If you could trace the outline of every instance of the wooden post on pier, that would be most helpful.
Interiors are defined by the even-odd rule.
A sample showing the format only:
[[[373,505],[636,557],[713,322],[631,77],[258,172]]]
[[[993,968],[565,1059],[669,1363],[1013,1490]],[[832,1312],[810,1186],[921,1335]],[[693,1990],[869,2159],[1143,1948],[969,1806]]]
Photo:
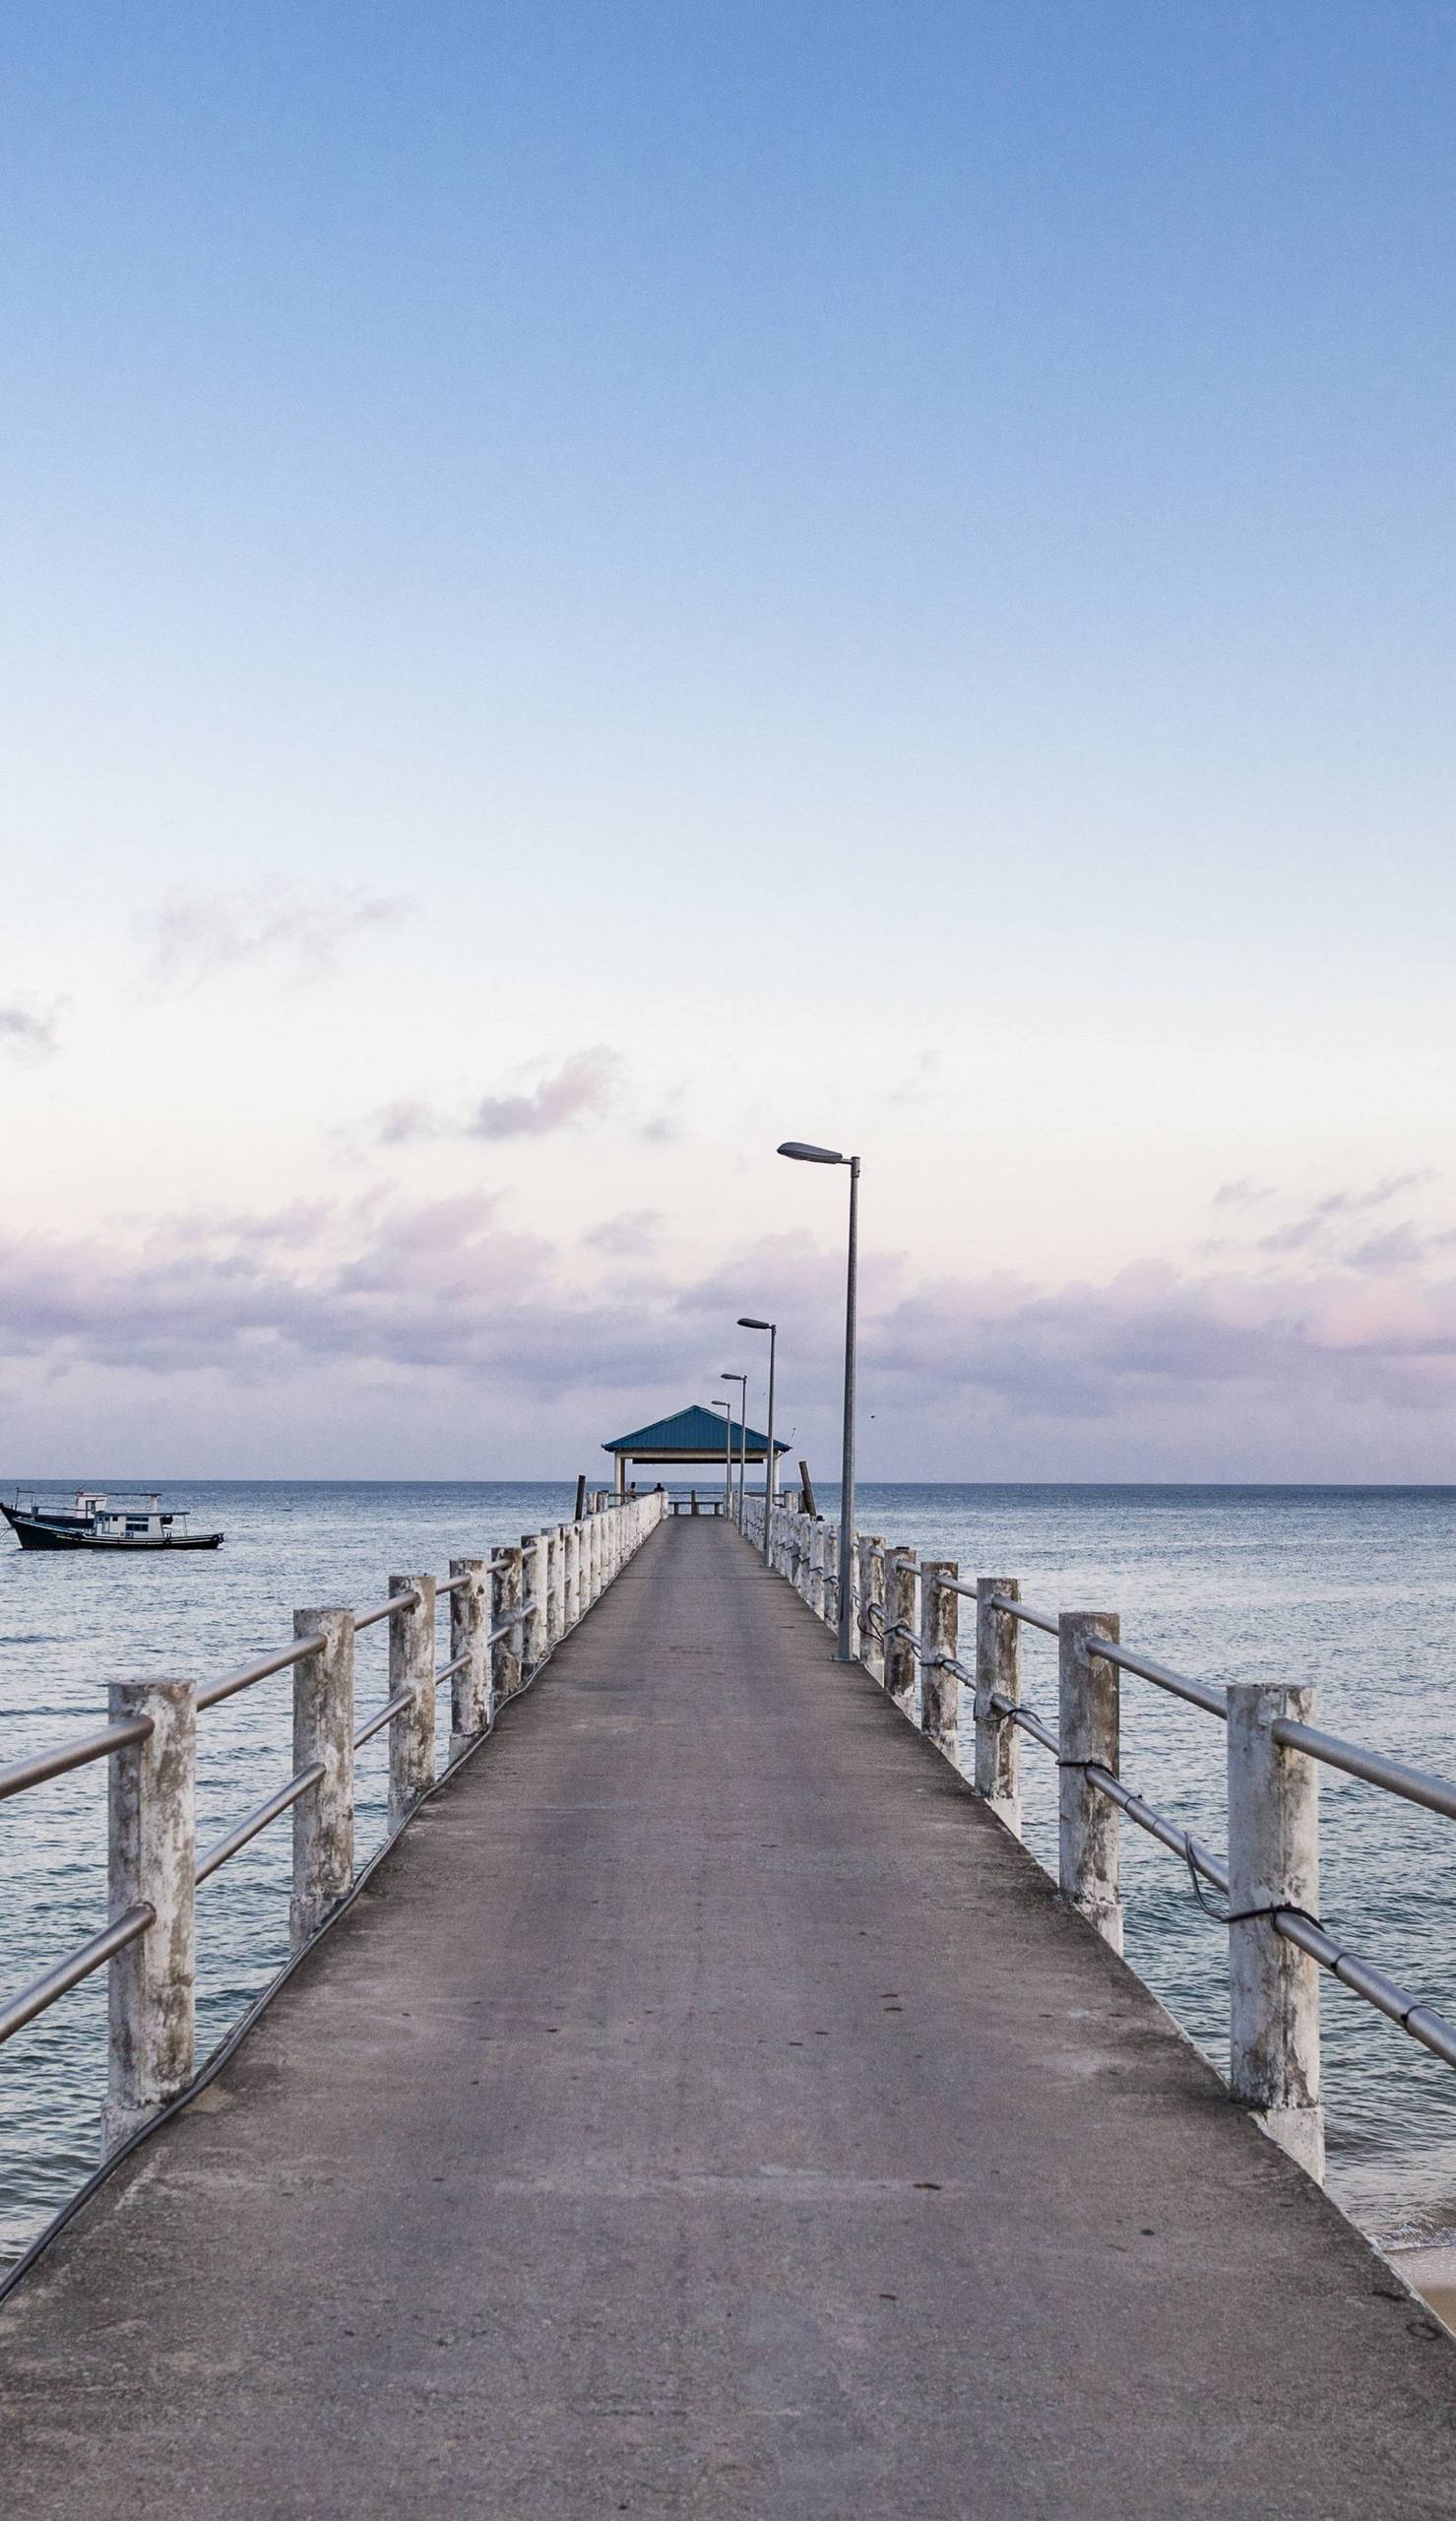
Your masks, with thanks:
[[[1228,1688],[1228,1800],[1232,2091],[1315,2180],[1323,2178],[1324,2145],[1320,2086],[1319,1964],[1275,1931],[1271,1911],[1288,1907],[1317,1918],[1319,1898],[1318,1769],[1305,1754],[1278,1743],[1272,1728],[1280,1717],[1308,1725],[1314,1716],[1314,1691],[1307,1686],[1244,1682]]]
[[[404,1702],[389,1723],[388,1827],[392,1835],[403,1826],[414,1804],[433,1781],[435,1722],[435,1582],[431,1575],[391,1577],[389,1594],[405,1597],[389,1619],[389,1695],[392,1700],[404,1693]]]
[[[294,1639],[319,1636],[324,1642],[321,1648],[293,1665],[292,1746],[294,1776],[315,1765],[323,1771],[317,1784],[292,1805],[292,1879],[289,1917],[290,1948],[296,1953],[321,1927],[351,1887],[353,1866],[353,1741],[354,1635],[352,1611],[338,1607],[294,1609]]]
[[[1021,1831],[1019,1728],[1006,1709],[1020,1704],[1019,1624],[1013,1614],[995,1608],[995,1596],[1017,1601],[1021,1596],[1018,1579],[980,1578],[977,1583],[977,1601],[974,1785],[1004,1825],[1019,1838]]]
[[[1119,1757],[1119,1676],[1117,1667],[1095,1650],[1099,1637],[1117,1643],[1120,1624],[1115,1613],[1082,1611],[1061,1613],[1058,1626],[1059,1726],[1058,1743],[1059,1884],[1064,1897],[1082,1912],[1116,1952],[1123,1950],[1119,1871],[1119,1813],[1116,1805],[1089,1781],[1087,1768],[1098,1764],[1115,1776]]]
[[[518,1616],[523,1596],[523,1562],[521,1549],[508,1547],[495,1552],[491,1565],[491,1648],[495,1704],[497,1709],[519,1691],[522,1679],[521,1628]]]
[[[959,1595],[950,1587],[960,1578],[957,1561],[923,1561],[920,1573],[920,1725],[927,1738],[954,1766],[958,1762],[960,1678],[946,1663],[957,1656]]]
[[[856,1536],[859,1566],[858,1608],[859,1656],[866,1669],[884,1685],[884,1648],[882,1630],[884,1607],[884,1543],[883,1536],[861,1533]]]
[[[465,1658],[463,1668],[453,1671],[450,1757],[455,1760],[489,1727],[493,1716],[488,1634],[490,1623],[486,1562],[478,1557],[450,1560],[450,1660],[453,1666]]]
[[[108,1903],[112,1924],[149,1907],[153,1921],[111,1958],[109,1967],[107,2089],[102,2121],[103,2151],[112,2152],[190,2083],[194,2061],[195,1984],[194,1929],[196,1692],[193,1683],[178,1679],[112,1681],[108,1691],[108,1716],[113,1725],[147,1719],[153,1728],[146,1739],[123,1746],[110,1761],[108,1823]]]
[[[885,1549],[885,1608],[886,1630],[884,1687],[904,1714],[914,1718],[918,1655],[912,1639],[892,1633],[898,1624],[915,1631],[917,1599],[917,1553],[909,1548]]]

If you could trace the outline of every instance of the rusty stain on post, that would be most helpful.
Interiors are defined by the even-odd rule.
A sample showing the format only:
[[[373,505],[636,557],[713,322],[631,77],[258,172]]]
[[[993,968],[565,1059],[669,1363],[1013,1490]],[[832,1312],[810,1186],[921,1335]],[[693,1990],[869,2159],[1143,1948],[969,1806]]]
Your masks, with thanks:
[[[920,1633],[922,1641],[920,1706],[920,1725],[927,1738],[954,1766],[958,1760],[959,1728],[959,1678],[940,1658],[957,1655],[959,1595],[948,1587],[959,1578],[958,1561],[922,1561],[920,1576]]]
[[[416,1597],[392,1613],[389,1620],[389,1698],[408,1690],[409,1700],[389,1724],[389,1775],[388,1827],[392,1835],[399,1830],[433,1779],[435,1721],[435,1583],[432,1575],[391,1577],[389,1594]]]
[[[504,1548],[496,1553],[491,1571],[491,1632],[501,1629],[522,1601],[522,1552],[517,1548]],[[517,1693],[521,1685],[520,1628],[512,1625],[496,1638],[491,1648],[495,1702],[497,1709]]]
[[[467,1579],[450,1593],[450,1661],[453,1666],[466,1657],[464,1667],[453,1672],[450,1758],[456,1760],[490,1727],[493,1717],[490,1656],[487,1643],[489,1618],[486,1561],[476,1557],[452,1559],[448,1565],[451,1580]]]
[[[887,1546],[885,1553],[885,1614],[888,1633],[899,1623],[915,1631],[918,1570],[915,1551],[904,1547]],[[914,1644],[907,1638],[886,1634],[884,1687],[901,1712],[914,1720],[917,1677],[917,1658]]]
[[[1319,1916],[1318,1768],[1306,1755],[1276,1742],[1271,1728],[1279,1717],[1306,1724],[1314,1720],[1315,1693],[1309,1686],[1244,1682],[1228,1689],[1229,1953],[1231,1991],[1231,2089],[1313,2178],[1323,2178],[1324,2144],[1320,2087],[1320,2000],[1318,1964],[1276,1931],[1268,1911],[1284,1907]]]
[[[295,1609],[293,1616],[294,1638],[323,1636],[325,1647],[293,1665],[292,1754],[294,1776],[317,1764],[324,1772],[317,1785],[292,1804],[292,1884],[289,1916],[290,1948],[296,1953],[321,1927],[350,1888],[353,1868],[353,1744],[354,1632],[352,1611],[345,1607]]]
[[[974,1785],[1006,1827],[1019,1838],[1021,1831],[1019,1729],[1010,1714],[997,1712],[992,1701],[998,1698],[1016,1707],[1020,1701],[1019,1625],[1012,1614],[995,1609],[992,1596],[1020,1599],[1018,1579],[978,1578],[977,1600]]]
[[[1058,1741],[1059,1884],[1065,1898],[1084,1914],[1116,1953],[1122,1950],[1122,1915],[1119,1875],[1119,1813],[1112,1801],[1088,1781],[1087,1765],[1098,1764],[1116,1775],[1119,1757],[1119,1676],[1116,1666],[1095,1651],[1098,1638],[1119,1641],[1119,1623],[1115,1612],[1077,1611],[1060,1614],[1058,1633],[1059,1722]]]
[[[108,1904],[112,1920],[143,1904],[154,1911],[151,1925],[109,1964],[107,2090],[102,2122],[103,2151],[112,2152],[189,2084],[193,2073],[195,2023],[195,1685],[187,1680],[113,1681],[108,1690],[108,1718],[114,1724],[149,1718],[150,1737],[121,1747],[108,1764]]]

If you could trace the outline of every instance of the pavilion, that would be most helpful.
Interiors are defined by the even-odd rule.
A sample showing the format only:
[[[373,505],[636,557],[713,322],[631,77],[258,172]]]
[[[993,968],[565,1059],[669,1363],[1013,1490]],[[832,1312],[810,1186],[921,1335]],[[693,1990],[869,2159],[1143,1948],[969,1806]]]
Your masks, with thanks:
[[[693,1404],[636,1431],[603,1444],[602,1449],[614,1457],[616,1493],[625,1492],[628,1465],[700,1464],[724,1467],[727,1457],[730,1431],[731,1460],[735,1466],[741,1457],[749,1464],[765,1464],[768,1458],[768,1437],[700,1404]],[[787,1443],[776,1438],[773,1447],[775,1461],[789,1449]]]

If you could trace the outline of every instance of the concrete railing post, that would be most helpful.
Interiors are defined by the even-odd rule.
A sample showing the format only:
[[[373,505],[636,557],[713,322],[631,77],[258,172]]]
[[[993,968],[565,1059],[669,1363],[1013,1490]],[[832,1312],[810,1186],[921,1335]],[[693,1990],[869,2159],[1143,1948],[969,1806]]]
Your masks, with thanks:
[[[324,1769],[320,1782],[292,1805],[292,1880],[289,1918],[290,1948],[295,1952],[313,1937],[350,1889],[353,1867],[353,1742],[354,1636],[352,1612],[346,1608],[304,1608],[293,1611],[294,1638],[323,1637],[323,1647],[293,1666],[292,1751],[294,1775],[316,1764]]]
[[[518,1548],[504,1548],[495,1552],[491,1564],[491,1650],[494,1699],[497,1710],[520,1689],[522,1681],[521,1625],[517,1617],[523,1597],[523,1554]]]
[[[552,1580],[552,1626],[553,1642],[565,1637],[569,1623],[567,1615],[567,1571],[568,1527],[563,1524],[553,1528],[551,1556]]]
[[[941,1658],[957,1656],[959,1596],[950,1586],[960,1577],[957,1561],[927,1561],[920,1565],[920,1725],[928,1740],[955,1766],[959,1756],[959,1677]]]
[[[884,1601],[884,1544],[882,1536],[859,1532],[857,1539],[859,1574],[857,1608],[858,1656],[868,1671],[883,1683],[884,1659],[882,1636],[873,1615],[877,1610],[883,1617]]]
[[[1228,1788],[1230,1887],[1231,2086],[1235,2098],[1259,2116],[1271,2135],[1318,2181],[1323,2177],[1324,2144],[1320,2087],[1319,1964],[1276,1932],[1270,1911],[1291,1907],[1317,1918],[1319,1898],[1318,1767],[1304,1754],[1277,1743],[1272,1728],[1279,1717],[1309,1724],[1314,1716],[1314,1690],[1304,1686],[1246,1682],[1228,1689]]]
[[[586,1540],[588,1555],[588,1571],[585,1608],[589,1609],[595,1605],[601,1588],[601,1517],[594,1510],[586,1526]]]
[[[977,1601],[974,1785],[977,1793],[984,1797],[1003,1824],[1019,1838],[1021,1832],[1019,1729],[1011,1715],[997,1711],[992,1701],[999,1699],[1015,1706],[1020,1704],[1019,1623],[1013,1615],[994,1608],[994,1596],[1020,1599],[1019,1580],[982,1578],[977,1582]]]
[[[839,1616],[838,1531],[836,1527],[825,1525],[822,1542],[822,1616],[826,1624],[837,1631]]]
[[[109,1962],[107,2090],[103,2112],[102,2149],[110,2154],[188,2085],[193,2074],[195,2023],[194,1877],[195,1873],[195,1685],[187,1680],[113,1681],[108,1690],[108,1716],[114,1724],[149,1718],[153,1729],[147,1740],[128,1745],[109,1760],[108,1907],[113,1922],[140,1906],[153,1909],[152,1924]]]
[[[1119,1627],[1116,1614],[1079,1610],[1060,1614],[1058,1634],[1059,1719],[1058,1740],[1059,1883],[1063,1895],[1119,1954],[1123,1946],[1119,1873],[1119,1814],[1116,1806],[1088,1779],[1087,1767],[1095,1763],[1116,1775],[1119,1757],[1119,1676],[1116,1666],[1096,1651],[1097,1640],[1118,1641]]]
[[[389,1594],[405,1597],[389,1619],[389,1696],[408,1693],[407,1701],[390,1720],[389,1732],[388,1830],[397,1833],[433,1779],[435,1728],[435,1583],[431,1575],[391,1577]]]
[[[522,1535],[522,1600],[527,1606],[522,1625],[522,1679],[530,1677],[543,1659],[544,1613],[542,1571],[543,1547],[539,1534]]]
[[[574,1521],[565,1527],[565,1628],[573,1629],[581,1616],[582,1523]]]
[[[450,1662],[454,1665],[466,1656],[464,1668],[453,1671],[450,1756],[453,1762],[490,1726],[492,1720],[491,1660],[487,1642],[490,1623],[486,1562],[478,1558],[451,1559],[449,1569],[451,1580],[465,1579],[450,1593]]]
[[[917,1650],[910,1639],[889,1633],[900,1623],[914,1632],[916,1624],[918,1568],[915,1550],[887,1546],[885,1553],[885,1603],[886,1635],[884,1687],[904,1714],[914,1719],[917,1671]]]
[[[815,1615],[822,1620],[825,1614],[824,1548],[825,1529],[822,1519],[816,1517],[812,1522],[809,1535],[808,1570],[808,1604]]]

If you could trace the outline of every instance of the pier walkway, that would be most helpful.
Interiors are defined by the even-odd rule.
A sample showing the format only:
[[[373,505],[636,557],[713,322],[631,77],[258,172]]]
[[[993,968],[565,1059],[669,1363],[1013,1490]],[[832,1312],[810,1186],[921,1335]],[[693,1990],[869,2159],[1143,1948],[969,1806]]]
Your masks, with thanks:
[[[1196,2515],[1245,2521],[1449,2513],[1456,2439],[1456,2349],[1301,2173],[1250,2125],[1148,1995],[859,1668],[835,1666],[826,1630],[722,1521],[664,1523],[470,1767],[422,1814],[202,2100],[131,2157],[0,2315],[0,2466],[6,2521],[260,2516],[734,2516],[775,2521]]]

